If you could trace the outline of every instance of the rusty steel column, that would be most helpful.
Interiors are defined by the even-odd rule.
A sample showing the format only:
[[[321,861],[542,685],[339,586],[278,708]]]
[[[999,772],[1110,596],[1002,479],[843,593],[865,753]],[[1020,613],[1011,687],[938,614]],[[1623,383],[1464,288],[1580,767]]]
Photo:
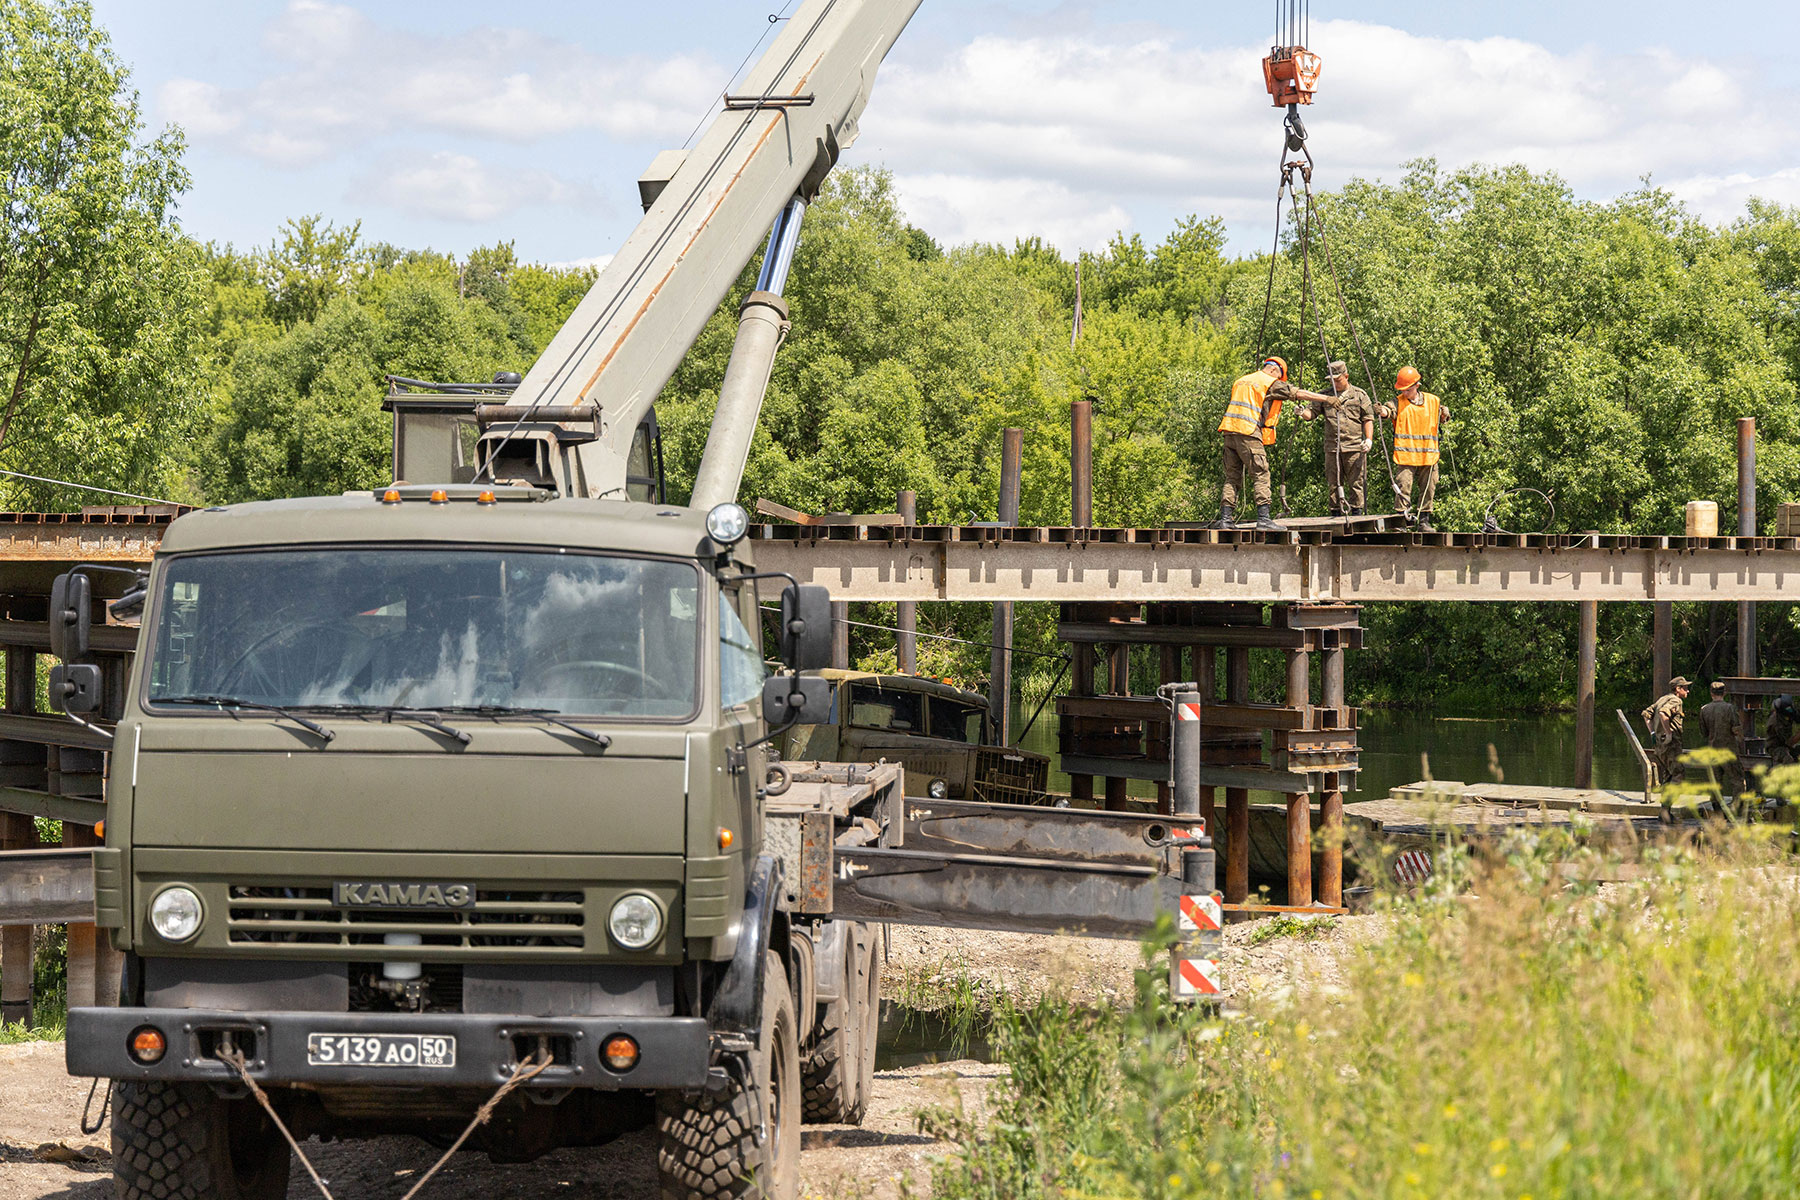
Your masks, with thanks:
[[[1117,696],[1130,696],[1129,661],[1129,644],[1119,643],[1110,647],[1108,658],[1109,694]],[[1107,776],[1105,780],[1105,808],[1109,811],[1125,811],[1128,801],[1128,780],[1121,776]]]
[[[1243,903],[1249,896],[1249,795],[1247,789],[1227,787],[1226,792],[1227,851],[1225,897],[1227,903]],[[1244,647],[1229,647],[1226,653],[1226,680],[1227,702],[1236,704],[1247,702],[1249,682],[1249,650]]]
[[[1288,793],[1287,800],[1287,876],[1289,905],[1303,906],[1312,903],[1312,848],[1311,803],[1309,793]],[[1310,705],[1310,654],[1306,651],[1288,651],[1287,656],[1287,707],[1304,709]],[[1278,766],[1289,770],[1285,750],[1279,757]]]
[[[1578,666],[1576,685],[1576,745],[1575,788],[1592,788],[1595,726],[1595,683],[1597,652],[1597,601],[1579,601]]]
[[[1092,405],[1087,399],[1071,403],[1071,476],[1072,492],[1071,525],[1079,529],[1093,526],[1092,497]]]
[[[1320,868],[1316,882],[1317,897],[1321,903],[1333,907],[1342,907],[1344,816],[1343,774],[1331,773],[1321,804],[1321,839]],[[1321,703],[1324,707],[1341,711],[1345,706],[1345,652],[1341,647],[1323,651]]]
[[[1158,646],[1158,685],[1164,685],[1176,682],[1185,682],[1181,677],[1181,647],[1170,644]],[[1173,814],[1173,779],[1168,782],[1158,782],[1157,789],[1156,811],[1163,816]],[[1170,736],[1172,745],[1174,732],[1171,727]]]
[[[832,637],[832,666],[838,669],[848,669],[850,662],[850,646],[849,607],[848,602],[839,602],[834,601],[831,605]]]
[[[1195,646],[1192,650],[1194,665],[1193,677],[1197,682],[1203,708],[1217,701],[1216,676],[1216,649],[1208,646]],[[1217,787],[1204,784],[1200,790],[1200,810],[1205,822],[1208,835],[1217,840],[1220,836],[1217,808]],[[1204,762],[1204,744],[1201,757]]]
[[[902,673],[917,674],[917,603],[903,600],[897,604],[897,656],[898,668]],[[917,496],[914,490],[903,490],[898,493],[896,507],[904,525],[911,527],[917,523]]]
[[[1672,656],[1672,602],[1657,601],[1653,603],[1653,675],[1651,695],[1654,700],[1666,693],[1673,673]]]
[[[1738,478],[1738,536],[1743,537],[1757,536],[1755,417],[1740,417],[1737,424]],[[1754,602],[1740,601],[1738,605],[1738,637],[1737,674],[1744,677],[1756,676],[1757,670],[1756,606]]]
[[[0,926],[0,1024],[32,1024],[33,945],[33,926]],[[11,646],[5,648],[5,710],[14,713],[32,713],[36,707],[37,652],[31,647]],[[23,850],[40,844],[33,818],[22,814],[0,813],[0,850]]]
[[[993,725],[1001,745],[1011,745],[1011,707],[1014,625],[1014,608],[1012,602],[996,602],[993,607],[989,702]],[[1016,526],[1019,516],[1023,429],[1006,427],[1003,431],[997,519],[1002,526]]]

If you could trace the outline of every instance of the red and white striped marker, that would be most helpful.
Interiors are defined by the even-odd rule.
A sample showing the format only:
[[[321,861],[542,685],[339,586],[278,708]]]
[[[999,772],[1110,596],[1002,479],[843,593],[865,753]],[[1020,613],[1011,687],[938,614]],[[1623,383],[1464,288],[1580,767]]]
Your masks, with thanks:
[[[1222,911],[1219,899],[1215,894],[1180,896],[1178,920],[1180,931],[1184,933],[1219,931],[1222,927]]]
[[[1434,874],[1434,868],[1431,857],[1427,852],[1415,850],[1401,852],[1395,860],[1393,869],[1396,880],[1404,886],[1415,886],[1423,882]]]
[[[1185,957],[1176,952],[1174,959],[1173,986],[1173,997],[1178,1000],[1190,1000],[1205,996],[1216,996],[1221,994],[1220,969],[1217,960],[1194,957]]]
[[[1201,720],[1201,706],[1196,703],[1178,703],[1175,708],[1178,721],[1192,721],[1197,722]]]
[[[1183,818],[1195,823],[1185,827],[1170,826],[1168,833],[1169,838],[1173,840],[1190,839],[1195,839],[1207,836],[1205,821],[1203,817],[1193,816]]]

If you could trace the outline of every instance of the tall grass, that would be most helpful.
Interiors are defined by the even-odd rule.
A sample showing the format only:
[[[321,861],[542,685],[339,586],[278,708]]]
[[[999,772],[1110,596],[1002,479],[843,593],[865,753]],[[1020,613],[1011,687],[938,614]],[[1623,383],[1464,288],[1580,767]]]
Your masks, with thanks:
[[[1158,958],[1140,975],[1137,1002],[1130,1010],[1079,1012],[1052,997],[1000,1010],[995,1045],[1012,1070],[1011,1086],[985,1126],[955,1113],[927,1113],[925,1125],[960,1145],[934,1172],[938,1198],[1269,1196],[1330,1197],[1787,1197],[1800,1189],[1800,881],[1781,835],[1731,829],[1702,845],[1641,849],[1626,873],[1605,853],[1559,837],[1519,835],[1481,859],[1449,854],[1429,895],[1391,900],[1390,933],[1356,950],[1342,993],[1260,1001],[1230,1017],[1170,1007]],[[1631,883],[1578,882],[1635,873]]]

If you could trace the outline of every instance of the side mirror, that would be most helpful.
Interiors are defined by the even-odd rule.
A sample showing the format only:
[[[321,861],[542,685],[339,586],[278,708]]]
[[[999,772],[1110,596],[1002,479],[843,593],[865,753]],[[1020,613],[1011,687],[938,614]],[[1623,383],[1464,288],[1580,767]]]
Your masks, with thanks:
[[[793,724],[822,722],[829,711],[832,697],[832,683],[821,677],[778,674],[765,681],[762,698],[765,722],[773,729]]]
[[[147,598],[147,575],[140,574],[128,590],[118,599],[111,602],[108,606],[108,612],[115,618],[122,621],[141,619]]]
[[[66,663],[85,657],[89,650],[92,615],[90,580],[85,573],[69,572],[55,578],[52,588],[49,616],[49,632],[52,654]]]
[[[101,705],[101,670],[96,664],[58,664],[52,668],[48,688],[50,702],[54,708],[69,714],[95,713]]]
[[[782,660],[795,671],[819,670],[831,664],[831,603],[828,589],[817,585],[791,585],[782,592],[780,645]]]

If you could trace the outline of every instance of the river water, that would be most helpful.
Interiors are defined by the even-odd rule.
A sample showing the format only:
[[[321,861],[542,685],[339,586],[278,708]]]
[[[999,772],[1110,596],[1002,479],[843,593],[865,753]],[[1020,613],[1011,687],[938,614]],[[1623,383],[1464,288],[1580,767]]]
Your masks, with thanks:
[[[1575,719],[1573,714],[1538,714],[1484,718],[1442,717],[1420,712],[1361,708],[1359,790],[1346,794],[1350,802],[1385,798],[1391,788],[1430,778],[1435,780],[1573,786],[1575,767]],[[1596,717],[1594,787],[1641,791],[1643,777],[1612,709],[1600,709]],[[1068,777],[1056,768],[1057,731],[1055,714],[1046,711],[1023,739],[1024,748],[1052,756],[1050,791],[1068,792]],[[1155,784],[1133,781],[1130,795],[1154,800]],[[1282,799],[1276,793],[1252,792],[1252,802],[1270,802]],[[1016,729],[1031,717],[1028,710],[1014,717]]]

